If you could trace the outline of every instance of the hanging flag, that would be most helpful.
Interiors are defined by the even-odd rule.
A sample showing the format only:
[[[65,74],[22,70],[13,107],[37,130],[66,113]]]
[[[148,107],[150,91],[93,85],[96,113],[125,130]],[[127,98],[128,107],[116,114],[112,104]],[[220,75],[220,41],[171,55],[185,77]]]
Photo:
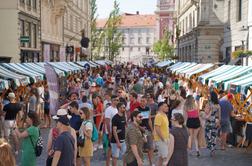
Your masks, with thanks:
[[[45,68],[46,78],[49,91],[50,97],[50,111],[51,115],[56,115],[57,111],[59,108],[59,80],[57,74],[54,69],[50,64],[46,63],[44,66]]]
[[[65,62],[66,60],[66,53],[65,55],[66,50],[65,47],[60,47],[60,62]]]
[[[50,45],[48,44],[44,44],[43,51],[44,49],[44,62],[50,62]]]

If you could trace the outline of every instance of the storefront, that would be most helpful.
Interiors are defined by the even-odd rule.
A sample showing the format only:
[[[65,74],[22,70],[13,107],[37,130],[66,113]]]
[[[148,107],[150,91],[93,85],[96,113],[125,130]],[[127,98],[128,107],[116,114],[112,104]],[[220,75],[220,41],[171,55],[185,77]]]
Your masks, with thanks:
[[[29,50],[21,49],[20,55],[20,59],[21,63],[36,62],[41,62],[42,60],[41,53],[40,55],[40,50]]]
[[[43,42],[42,45],[42,54],[44,59],[44,54],[45,52],[44,47],[45,49],[44,45],[46,45],[46,44],[50,46],[49,48],[51,49],[49,49],[50,55],[50,61],[53,62],[59,62],[60,60],[60,55],[59,57],[60,50],[60,46],[59,44],[55,44],[47,43]]]

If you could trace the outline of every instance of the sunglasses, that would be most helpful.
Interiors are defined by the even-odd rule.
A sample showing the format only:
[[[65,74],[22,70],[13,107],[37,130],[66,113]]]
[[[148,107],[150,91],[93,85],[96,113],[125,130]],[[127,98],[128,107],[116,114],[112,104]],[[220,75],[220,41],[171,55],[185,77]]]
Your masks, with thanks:
[[[139,115],[136,117],[142,119],[144,117],[140,115]]]

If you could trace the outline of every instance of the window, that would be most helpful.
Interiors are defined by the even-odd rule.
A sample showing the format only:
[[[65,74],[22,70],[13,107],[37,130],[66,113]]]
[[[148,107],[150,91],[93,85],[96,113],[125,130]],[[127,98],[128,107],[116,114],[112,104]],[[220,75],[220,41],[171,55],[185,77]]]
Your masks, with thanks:
[[[150,49],[149,47],[146,47],[146,55],[149,55]]]
[[[193,16],[192,20],[193,18],[192,22],[192,26],[194,29],[195,25],[195,11],[193,11]]]
[[[124,37],[122,37],[122,43],[125,44],[126,44],[126,38]]]
[[[31,0],[27,0],[27,5],[30,6],[31,6]]]
[[[37,0],[32,0],[33,4],[33,9],[37,10]]]
[[[35,24],[33,24],[33,48],[37,48],[37,25]]]
[[[70,15],[70,30],[73,30],[73,17],[74,16]]]
[[[133,51],[133,47],[130,47],[130,51]]]
[[[25,4],[25,0],[20,0],[20,4],[23,5]]]
[[[237,22],[241,21],[242,17],[242,0],[237,0]]]
[[[25,25],[24,20],[20,20],[20,37],[25,35]],[[25,45],[26,44],[22,42],[21,45],[21,47],[24,47]]]
[[[230,22],[230,18],[231,14],[230,16],[231,11],[230,13],[231,9],[231,1],[228,1],[228,22]]]
[[[190,12],[189,19],[189,31],[191,31],[192,27],[192,14]]]
[[[124,47],[122,47],[122,53],[124,51]]]
[[[141,51],[141,47],[138,47],[138,51],[140,52]]]
[[[28,35],[30,39],[28,44],[29,48],[31,48],[31,44],[32,36],[31,27],[31,23],[29,21],[28,26]]]
[[[142,44],[142,38],[140,36],[138,39],[138,44]]]
[[[147,37],[146,39],[146,43],[149,44],[150,42],[150,37]]]
[[[130,44],[134,44],[134,37],[130,37]]]

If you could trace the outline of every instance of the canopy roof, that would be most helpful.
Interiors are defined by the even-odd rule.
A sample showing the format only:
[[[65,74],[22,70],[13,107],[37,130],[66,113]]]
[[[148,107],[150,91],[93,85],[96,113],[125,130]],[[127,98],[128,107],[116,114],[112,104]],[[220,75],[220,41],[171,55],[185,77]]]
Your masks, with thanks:
[[[4,63],[2,64],[5,68],[6,67],[11,70],[17,73],[28,76],[33,79],[34,82],[36,82],[40,80],[43,80],[43,75],[32,70],[27,68],[27,67],[21,65],[23,64],[8,63]]]
[[[30,80],[28,76],[23,76],[25,75],[18,74],[8,69],[3,66],[0,65],[0,77],[4,78],[5,79],[10,79],[14,81],[14,83],[18,86],[22,85],[26,85],[30,83]]]
[[[200,73],[213,67],[215,65],[213,64],[203,64],[205,65],[193,71],[190,71],[185,74],[186,78],[190,78],[192,75]]]
[[[173,63],[172,61],[168,60],[167,61],[163,61],[159,62],[156,64],[155,65],[160,68],[165,67]]]
[[[181,67],[174,69],[173,70],[174,73],[178,74],[185,70],[189,69],[195,66],[196,65],[198,64],[194,63],[189,63],[187,66],[187,64]]]
[[[186,67],[190,65],[192,63],[184,62],[186,63],[182,63],[177,66],[175,66],[169,69],[173,72],[174,72],[181,69]]]

